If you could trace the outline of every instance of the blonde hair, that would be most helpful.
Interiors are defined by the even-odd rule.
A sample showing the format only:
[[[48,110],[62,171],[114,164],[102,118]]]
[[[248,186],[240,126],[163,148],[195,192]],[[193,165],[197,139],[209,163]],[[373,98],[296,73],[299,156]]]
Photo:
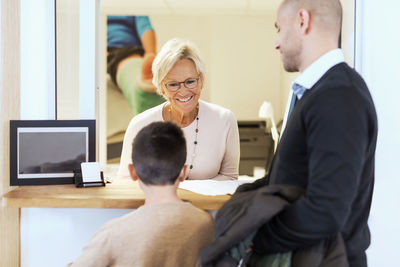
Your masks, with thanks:
[[[157,55],[154,60],[152,66],[153,77],[152,81],[154,85],[157,89],[158,94],[162,95],[162,82],[174,65],[177,62],[182,59],[188,59],[192,60],[196,67],[196,69],[202,80],[204,83],[204,75],[205,69],[203,61],[198,50],[194,44],[190,41],[177,38],[175,38],[166,42],[163,46],[161,50]]]

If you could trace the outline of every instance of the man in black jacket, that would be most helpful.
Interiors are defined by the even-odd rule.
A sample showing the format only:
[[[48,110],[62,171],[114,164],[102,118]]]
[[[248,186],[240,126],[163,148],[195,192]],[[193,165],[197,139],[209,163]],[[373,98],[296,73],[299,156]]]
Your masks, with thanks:
[[[305,194],[272,220],[261,227],[253,240],[254,250],[260,253],[272,253],[298,250],[312,245],[339,232],[343,235],[350,266],[356,267],[367,266],[365,251],[370,243],[370,235],[367,223],[372,198],[374,179],[374,158],[377,134],[377,120],[374,105],[368,89],[360,75],[345,63],[342,51],[338,47],[341,26],[342,8],[339,0],[284,0],[279,9],[276,24],[278,33],[275,48],[281,52],[284,68],[289,72],[300,72],[299,77],[293,82],[291,91],[293,95],[290,109],[287,113],[288,118],[282,130],[280,142],[273,160],[268,176],[251,185],[240,187],[239,191],[266,184],[285,184],[299,186],[305,189]]]

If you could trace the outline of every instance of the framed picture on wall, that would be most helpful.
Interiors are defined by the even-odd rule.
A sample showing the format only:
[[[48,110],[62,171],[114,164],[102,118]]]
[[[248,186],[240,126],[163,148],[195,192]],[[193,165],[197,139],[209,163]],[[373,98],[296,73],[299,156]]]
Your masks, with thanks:
[[[10,120],[10,185],[39,185],[62,184],[74,184],[74,169],[79,169],[82,162],[91,162],[95,161],[95,120]]]

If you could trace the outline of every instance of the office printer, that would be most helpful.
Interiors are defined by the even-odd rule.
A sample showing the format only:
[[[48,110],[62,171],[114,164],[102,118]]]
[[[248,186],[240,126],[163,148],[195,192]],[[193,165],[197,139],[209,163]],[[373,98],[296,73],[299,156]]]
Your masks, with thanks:
[[[265,168],[266,172],[268,171],[274,152],[274,144],[271,133],[266,128],[266,121],[260,121],[257,120],[253,121],[238,121],[239,134],[240,138],[240,154],[239,175],[246,175],[253,176],[254,167],[258,167]]]

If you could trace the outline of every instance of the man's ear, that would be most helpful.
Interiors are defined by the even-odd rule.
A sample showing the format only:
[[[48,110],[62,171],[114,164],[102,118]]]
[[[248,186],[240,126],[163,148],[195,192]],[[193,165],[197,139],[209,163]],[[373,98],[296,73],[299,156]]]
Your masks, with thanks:
[[[188,166],[185,164],[182,169],[178,177],[179,181],[181,182],[185,180],[187,176]]]
[[[308,10],[304,9],[300,9],[298,12],[299,22],[300,29],[302,34],[308,34],[310,30],[311,26],[311,14]]]
[[[137,181],[139,179],[134,168],[133,164],[129,164],[128,166],[131,178],[133,181]]]

